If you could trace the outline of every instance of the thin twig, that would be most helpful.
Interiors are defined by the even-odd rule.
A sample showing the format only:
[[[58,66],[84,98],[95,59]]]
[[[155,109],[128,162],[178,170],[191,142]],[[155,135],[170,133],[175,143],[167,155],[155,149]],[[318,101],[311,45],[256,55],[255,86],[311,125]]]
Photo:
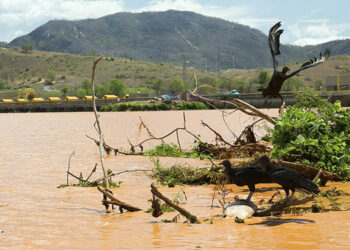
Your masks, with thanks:
[[[75,151],[73,151],[70,156],[69,159],[68,165],[67,176],[67,181],[66,185],[68,186],[69,184],[68,181],[69,182],[68,178],[69,180],[69,174],[70,168],[71,158],[75,155]]]
[[[212,131],[220,140],[221,141],[227,145],[231,146],[229,147],[233,147],[235,146],[225,140],[221,135],[207,124],[201,120],[202,125],[206,127]]]
[[[96,170],[98,164],[96,162],[95,165],[87,179],[84,181],[88,182],[88,181],[92,175]]]
[[[68,171],[67,170],[67,175],[70,175],[75,178],[82,182],[86,182],[80,177],[78,177],[72,173]]]
[[[211,206],[213,209],[214,205],[214,201],[216,192],[216,190],[219,184],[217,183],[214,188],[214,190],[212,198]]]
[[[154,137],[150,130],[149,129],[147,125],[146,125],[141,117],[140,115],[139,118],[141,122],[140,126],[141,124],[146,130],[150,137]]]
[[[104,142],[104,148],[106,147],[110,148],[115,152],[117,152],[124,155],[135,155],[133,154],[121,151],[118,149],[116,149],[108,145]],[[99,141],[93,138],[88,135],[84,135],[88,138],[94,141],[97,146],[99,146]]]
[[[108,176],[108,178],[118,175],[125,173],[138,172],[153,172],[153,170],[126,170],[124,171],[123,171],[115,173],[110,173]],[[93,183],[96,183],[97,184],[102,181],[104,177],[100,177],[102,178],[97,179],[91,183],[95,184]]]
[[[320,168],[317,174],[313,180],[314,184],[320,176],[322,172],[322,168],[321,170]]]
[[[182,150],[179,138],[178,129],[176,132],[177,140],[179,147],[180,152],[182,152]]]
[[[238,137],[237,136],[231,129],[227,123],[224,116],[225,112],[222,112],[222,118],[226,126],[233,136],[237,139]]]

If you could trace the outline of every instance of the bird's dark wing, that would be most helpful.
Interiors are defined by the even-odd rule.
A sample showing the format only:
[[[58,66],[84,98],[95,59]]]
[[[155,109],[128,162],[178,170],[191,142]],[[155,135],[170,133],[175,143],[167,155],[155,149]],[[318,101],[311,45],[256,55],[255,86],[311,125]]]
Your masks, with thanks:
[[[277,29],[281,26],[281,22],[279,22],[272,26],[269,32],[269,44],[273,61],[274,72],[277,72],[278,63],[275,56],[280,54],[280,49],[279,51],[280,43],[280,35],[282,34],[283,30],[279,30]]]
[[[264,183],[271,183],[272,181],[270,177],[270,174],[265,171],[263,171],[260,167],[256,167],[252,166],[253,167],[244,167],[240,169],[241,170],[235,173],[235,177],[238,181],[247,185],[249,184]]]
[[[289,78],[295,75],[299,72],[308,68],[313,67],[322,63],[330,56],[330,49],[327,48],[323,54],[321,52],[319,58],[314,58],[301,65],[302,66],[298,69],[286,75],[287,77],[288,78]]]
[[[320,191],[317,186],[317,185],[312,182],[297,172],[293,170],[288,169],[284,169],[284,170],[277,171],[271,174],[274,181],[281,185],[289,188],[293,187],[300,190],[304,190],[311,193],[319,193]]]

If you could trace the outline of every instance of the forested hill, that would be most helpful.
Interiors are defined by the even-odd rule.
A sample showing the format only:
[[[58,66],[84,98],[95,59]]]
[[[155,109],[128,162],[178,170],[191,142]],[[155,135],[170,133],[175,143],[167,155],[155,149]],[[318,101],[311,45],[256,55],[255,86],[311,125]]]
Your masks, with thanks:
[[[36,48],[42,50],[72,53],[77,54],[106,54],[115,56],[154,62],[170,62],[185,63],[187,67],[191,66],[212,71],[231,68],[246,69],[272,66],[267,40],[267,36],[260,31],[246,26],[216,18],[205,16],[191,12],[169,10],[165,12],[119,13],[96,19],[91,19],[76,21],[57,20],[49,22],[39,27],[27,35],[14,39],[8,46],[19,46],[24,43],[31,43]],[[350,53],[350,40],[342,40],[320,45],[302,47],[281,45],[282,55],[278,57],[280,64],[308,59],[316,55],[327,46],[331,47],[332,55]]]

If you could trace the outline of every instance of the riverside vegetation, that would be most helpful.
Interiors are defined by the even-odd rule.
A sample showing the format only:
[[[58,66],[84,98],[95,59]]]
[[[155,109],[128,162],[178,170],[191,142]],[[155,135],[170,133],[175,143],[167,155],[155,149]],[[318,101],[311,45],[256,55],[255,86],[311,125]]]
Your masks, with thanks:
[[[41,97],[74,95],[80,98],[85,95],[92,95],[89,86],[89,80],[85,78],[90,72],[90,64],[93,57],[50,52],[43,52],[34,50],[30,53],[24,53],[11,49],[0,49],[0,98],[17,99],[19,89],[32,88],[35,93],[35,97]],[[121,96],[127,92],[131,96],[140,96],[149,97],[172,93],[179,94],[182,90],[193,89],[194,85],[192,73],[193,70],[186,65],[178,64],[145,62],[123,58],[116,58],[108,56],[101,63],[100,71],[96,75],[96,94],[99,98],[105,94],[114,94]],[[233,69],[217,72],[207,72],[202,70],[194,69],[198,82],[203,88],[199,89],[199,94],[214,94],[235,89],[242,93],[253,92],[266,84],[271,76],[271,69],[241,70]],[[283,86],[282,91],[296,91],[300,89],[320,90],[320,88],[325,89],[326,76],[346,73],[350,70],[349,55],[331,56],[327,63],[305,73],[301,76],[290,78]],[[292,69],[298,65],[289,63],[288,67]],[[48,87],[45,91],[44,86]]]
[[[340,102],[330,103],[326,100],[311,94],[300,94],[298,103],[288,107],[282,116],[278,120],[273,129],[268,129],[267,134],[264,138],[270,140],[273,145],[271,153],[275,159],[280,159],[307,164],[339,175],[348,180],[350,176],[350,109],[341,108]],[[196,141],[192,149],[186,152],[181,151],[177,145],[173,144],[162,144],[145,153],[145,155],[154,156],[188,157],[199,158],[210,158],[215,159],[219,155],[211,154],[204,154],[209,151],[200,151],[203,146],[203,142]],[[158,166],[160,162],[155,162],[155,168],[159,173],[163,170]],[[179,173],[179,167],[177,166],[168,173]],[[176,176],[187,176],[187,174],[176,174]],[[158,178],[164,183],[164,178]],[[162,177],[162,174],[157,175]],[[194,171],[192,174],[196,175]]]

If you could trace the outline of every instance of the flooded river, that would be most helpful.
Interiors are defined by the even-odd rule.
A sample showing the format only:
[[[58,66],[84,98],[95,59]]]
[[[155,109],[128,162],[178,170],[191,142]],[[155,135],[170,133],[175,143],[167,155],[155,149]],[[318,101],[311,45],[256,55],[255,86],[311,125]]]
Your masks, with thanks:
[[[350,247],[350,211],[345,211],[275,217],[252,218],[244,224],[237,224],[231,219],[216,218],[212,221],[197,225],[178,223],[162,223],[161,219],[174,217],[177,213],[169,213],[155,219],[148,213],[140,212],[119,214],[118,210],[108,215],[101,204],[102,195],[94,188],[85,188],[71,187],[57,189],[58,185],[66,183],[66,173],[69,155],[75,151],[71,164],[71,171],[78,175],[82,173],[85,178],[98,160],[98,147],[84,135],[97,136],[93,127],[94,117],[92,113],[22,113],[20,114],[0,114],[0,150],[1,154],[0,169],[0,249],[131,249],[162,248],[193,249],[197,248],[210,249],[216,248],[239,249],[265,248],[272,249],[329,249]],[[177,127],[183,126],[182,112],[169,111],[167,112],[143,112],[101,113],[101,120],[106,142],[115,147],[129,149],[127,136],[133,143],[145,137],[145,132],[137,133],[140,115],[155,136],[160,136]],[[146,210],[152,205],[146,200],[151,199],[150,186],[153,180],[141,172],[121,174],[113,181],[123,181],[120,187],[113,190],[117,197],[124,201]],[[224,124],[219,111],[187,111],[186,115],[187,127],[206,140],[214,141],[215,137],[209,130],[200,124],[201,119],[218,130],[227,139],[234,141],[234,137]],[[188,199],[184,207],[200,218],[221,214],[222,210],[218,207],[210,208],[213,191],[213,185],[194,187],[183,187]],[[153,165],[148,157],[107,156],[106,165],[115,172],[140,169],[152,169]],[[237,134],[252,120],[238,112],[227,118],[232,130]],[[191,159],[161,158],[162,164],[169,165],[186,162],[194,166],[208,166],[209,162]],[[159,187],[160,191],[169,197],[174,197],[182,188]],[[253,197],[253,202],[271,196],[272,191],[264,192],[258,190]],[[189,136],[181,133],[180,140],[183,147],[188,147],[194,140]],[[336,186],[350,193],[350,184],[328,183],[326,189]],[[239,188],[230,184],[234,192],[242,196],[248,193],[246,187]],[[102,175],[100,167],[91,179]],[[175,136],[166,142],[176,142]],[[270,110],[271,115],[277,111]],[[70,182],[76,181],[70,178]]]

